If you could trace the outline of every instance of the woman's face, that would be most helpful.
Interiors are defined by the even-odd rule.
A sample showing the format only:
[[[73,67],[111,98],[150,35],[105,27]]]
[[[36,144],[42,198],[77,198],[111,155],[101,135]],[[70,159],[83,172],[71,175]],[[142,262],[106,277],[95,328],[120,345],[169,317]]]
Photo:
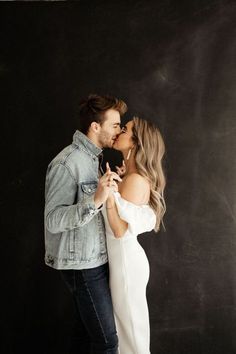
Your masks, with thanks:
[[[120,151],[124,151],[128,150],[134,146],[134,143],[132,139],[133,134],[132,129],[134,124],[132,120],[128,122],[127,122],[123,128],[122,127],[121,132],[118,136],[113,145],[113,148]]]

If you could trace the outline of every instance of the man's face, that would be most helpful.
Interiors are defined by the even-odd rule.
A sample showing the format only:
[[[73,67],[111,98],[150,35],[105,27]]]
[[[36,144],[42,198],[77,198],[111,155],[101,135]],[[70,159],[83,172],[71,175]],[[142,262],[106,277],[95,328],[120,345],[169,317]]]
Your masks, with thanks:
[[[120,127],[120,115],[118,111],[111,109],[110,109],[105,112],[104,117],[105,118],[104,123],[100,126],[100,130],[98,136],[98,142],[100,146],[104,148],[109,147],[107,148],[112,148],[113,145],[117,137],[121,130]]]

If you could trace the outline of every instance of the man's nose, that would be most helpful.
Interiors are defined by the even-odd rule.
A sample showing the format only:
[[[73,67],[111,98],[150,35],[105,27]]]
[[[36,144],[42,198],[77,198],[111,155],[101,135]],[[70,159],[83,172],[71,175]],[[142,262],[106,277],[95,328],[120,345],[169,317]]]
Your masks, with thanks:
[[[118,126],[117,129],[117,134],[118,136],[121,132],[122,131],[120,126]]]

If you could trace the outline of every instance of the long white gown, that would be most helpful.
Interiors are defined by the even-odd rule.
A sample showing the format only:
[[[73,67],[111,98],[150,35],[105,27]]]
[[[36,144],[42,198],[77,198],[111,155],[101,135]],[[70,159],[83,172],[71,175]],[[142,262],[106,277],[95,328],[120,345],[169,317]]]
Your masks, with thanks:
[[[120,238],[115,238],[108,221],[105,207],[102,211],[104,216],[106,231],[107,246],[110,274],[110,286],[114,312],[116,325],[119,341],[119,354],[150,354],[150,333],[149,316],[146,295],[146,288],[149,278],[149,265],[148,260],[144,251],[137,239],[137,235],[144,232],[150,231],[154,228],[156,221],[156,217],[154,212],[149,205],[144,205],[138,206],[122,198],[119,192],[115,192],[114,195],[116,204],[120,218],[124,220],[128,223],[128,228],[124,236]]]

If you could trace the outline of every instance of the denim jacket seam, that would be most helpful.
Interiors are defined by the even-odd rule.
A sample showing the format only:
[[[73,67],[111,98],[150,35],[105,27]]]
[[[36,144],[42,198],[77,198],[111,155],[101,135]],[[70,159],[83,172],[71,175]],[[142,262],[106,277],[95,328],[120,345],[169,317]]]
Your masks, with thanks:
[[[76,179],[73,175],[73,173],[71,169],[67,163],[65,162],[67,161],[63,161],[63,163],[61,160],[60,164],[65,167],[68,171],[68,172],[75,183],[76,185],[77,183]]]
[[[84,151],[90,154],[92,154],[92,156],[96,156],[100,154],[102,150],[101,148],[96,146],[95,144],[90,141],[87,136],[78,130],[74,133],[72,145],[73,144],[79,147],[83,146],[82,147]]]
[[[68,158],[69,158],[72,153],[74,153],[74,151],[78,149],[78,146],[77,146],[73,148],[73,150],[67,153],[65,157],[64,155],[64,157],[61,161],[62,164],[65,164],[66,163]]]
[[[98,158],[96,155],[88,151],[84,148],[80,146],[77,146],[78,149],[84,152],[92,158]]]

